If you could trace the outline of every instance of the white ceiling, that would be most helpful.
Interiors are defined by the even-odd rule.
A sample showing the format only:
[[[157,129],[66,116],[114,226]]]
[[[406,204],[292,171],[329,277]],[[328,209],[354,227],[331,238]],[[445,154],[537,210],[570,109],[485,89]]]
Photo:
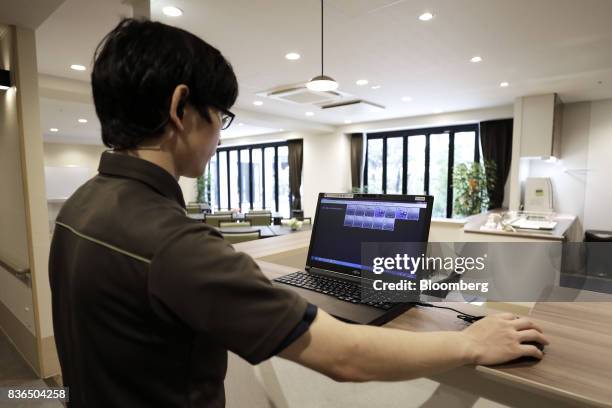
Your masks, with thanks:
[[[246,112],[260,112],[307,122],[341,125],[347,119],[357,122],[429,114],[437,110],[456,111],[509,104],[517,96],[557,91],[564,102],[607,98],[612,97],[612,0],[326,0],[325,73],[334,77],[340,84],[340,90],[388,107],[382,112],[349,117],[333,112],[323,112],[312,106],[296,105],[255,96],[261,91],[283,85],[304,82],[320,72],[320,4],[318,0],[152,0],[152,18],[187,29],[219,48],[234,66],[241,87],[236,109]],[[117,22],[120,17],[132,13],[122,0],[67,0],[37,31],[39,72],[87,82],[89,71],[82,73],[68,69],[70,64],[90,65],[96,44]],[[184,10],[182,18],[168,18],[161,13],[161,7],[172,4]],[[431,22],[421,22],[416,18],[424,11],[432,11],[436,16]],[[292,50],[303,55],[299,61],[288,61],[283,56]],[[482,56],[483,62],[473,64],[468,60],[475,55]],[[371,82],[366,86],[356,86],[355,81],[364,78]],[[257,108],[251,104],[256,98],[265,103]],[[413,102],[401,102],[401,96],[412,96]],[[500,81],[511,82],[508,88],[499,88]],[[274,129],[279,124],[270,123],[263,128]],[[305,111],[313,111],[316,115],[306,118]],[[381,85],[379,90],[370,89],[370,85]],[[43,118],[46,105],[52,109],[52,104],[43,103]]]
[[[41,125],[45,141],[59,143],[101,144],[100,124],[96,116],[94,106],[90,103],[74,102],[70,101],[40,97]],[[236,121],[229,129],[221,132],[222,140],[257,135],[278,133],[286,130],[282,128],[273,128]],[[79,123],[77,119],[86,119],[88,123]],[[52,132],[50,128],[57,128],[58,132]]]

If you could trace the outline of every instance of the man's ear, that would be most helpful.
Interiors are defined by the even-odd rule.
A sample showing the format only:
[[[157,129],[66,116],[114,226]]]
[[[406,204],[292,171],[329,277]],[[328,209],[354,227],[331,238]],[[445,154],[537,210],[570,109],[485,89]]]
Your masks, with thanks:
[[[172,95],[169,114],[170,118],[170,123],[173,123],[176,128],[181,131],[184,131],[183,119],[185,106],[189,95],[189,88],[183,84],[179,84],[175,89]]]

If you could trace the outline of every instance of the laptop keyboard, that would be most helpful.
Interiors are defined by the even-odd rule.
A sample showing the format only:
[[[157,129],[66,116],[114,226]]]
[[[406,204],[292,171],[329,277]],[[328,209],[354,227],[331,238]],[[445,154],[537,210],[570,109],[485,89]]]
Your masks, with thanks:
[[[274,279],[274,281],[296,287],[307,289],[327,295],[335,297],[340,300],[352,303],[368,305],[379,309],[388,310],[394,306],[394,303],[386,302],[382,293],[376,293],[362,300],[361,286],[359,283],[310,274],[299,271]]]

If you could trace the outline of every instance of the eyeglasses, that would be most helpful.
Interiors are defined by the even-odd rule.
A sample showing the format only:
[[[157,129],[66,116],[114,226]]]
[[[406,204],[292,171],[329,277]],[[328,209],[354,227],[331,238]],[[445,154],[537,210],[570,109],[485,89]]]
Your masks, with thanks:
[[[226,130],[230,126],[233,121],[235,114],[225,109],[215,107],[215,109],[217,109],[219,113],[221,125],[221,130]]]

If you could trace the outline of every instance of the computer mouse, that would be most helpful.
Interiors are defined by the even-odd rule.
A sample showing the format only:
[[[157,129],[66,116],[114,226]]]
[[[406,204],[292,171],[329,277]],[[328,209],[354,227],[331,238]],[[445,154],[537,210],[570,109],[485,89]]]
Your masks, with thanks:
[[[528,342],[524,342],[521,344],[527,345],[531,345],[536,346],[539,350],[543,352],[545,347],[544,345],[538,342],[534,341],[526,341]]]

